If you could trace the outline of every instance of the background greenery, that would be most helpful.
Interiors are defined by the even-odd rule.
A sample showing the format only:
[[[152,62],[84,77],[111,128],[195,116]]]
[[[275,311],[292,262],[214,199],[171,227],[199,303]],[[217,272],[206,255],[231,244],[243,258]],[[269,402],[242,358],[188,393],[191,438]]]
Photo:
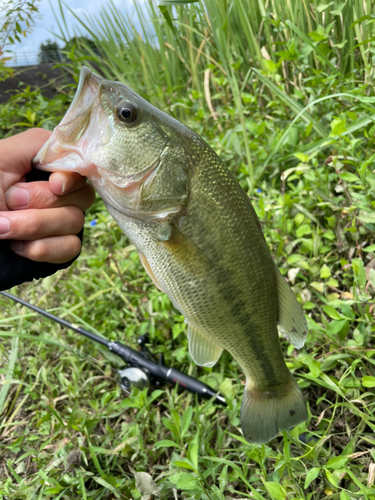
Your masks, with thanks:
[[[0,373],[3,383],[0,393],[0,499],[104,499],[108,498],[219,499],[375,499],[374,396],[375,379],[374,312],[375,281],[374,74],[374,1],[325,2],[298,0],[291,2],[252,0],[154,3],[135,3],[137,18],[125,17],[109,2],[99,17],[80,19],[81,33],[71,33],[64,19],[66,7],[56,12],[62,45],[70,43],[63,66],[77,77],[79,68],[86,63],[109,78],[119,80],[202,135],[220,155],[248,193],[259,216],[272,254],[303,306],[310,326],[306,346],[299,352],[282,339],[286,361],[304,392],[309,410],[309,420],[263,446],[248,445],[241,437],[239,415],[244,377],[227,352],[213,369],[198,368],[189,357],[183,317],[173,308],[168,298],[153,286],[141,266],[136,251],[104,209],[100,198],[86,215],[84,250],[75,265],[35,284],[25,284],[11,291],[36,304],[111,339],[119,339],[135,347],[138,335],[149,331],[153,352],[164,354],[166,361],[221,390],[230,405],[225,409],[198,401],[191,394],[169,387],[140,392],[125,400],[114,380],[116,360],[98,346],[1,298]],[[74,86],[68,86],[50,102],[39,92],[21,88],[0,110],[0,130],[3,137],[36,125],[51,129],[59,122],[74,94]]]

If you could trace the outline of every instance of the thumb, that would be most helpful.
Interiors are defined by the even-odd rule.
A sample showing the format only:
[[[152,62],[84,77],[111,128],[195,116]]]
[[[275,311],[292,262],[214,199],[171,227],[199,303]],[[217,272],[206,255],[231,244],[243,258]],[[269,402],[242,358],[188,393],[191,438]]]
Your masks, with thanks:
[[[0,141],[0,149],[1,153],[0,158],[0,169],[3,174],[7,174],[12,180],[11,184],[18,181],[20,177],[26,175],[31,169],[31,163],[32,159],[37,153],[42,146],[48,139],[52,132],[39,128],[35,128]]]

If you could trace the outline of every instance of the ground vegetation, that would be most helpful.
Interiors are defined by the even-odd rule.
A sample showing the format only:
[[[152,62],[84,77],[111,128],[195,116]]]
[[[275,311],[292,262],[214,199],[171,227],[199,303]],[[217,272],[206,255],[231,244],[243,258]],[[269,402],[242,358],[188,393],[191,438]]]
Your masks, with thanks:
[[[136,17],[125,17],[109,2],[99,17],[80,19],[82,34],[95,42],[100,54],[82,39],[70,49],[64,65],[76,79],[81,65],[90,65],[110,79],[119,80],[199,133],[225,161],[249,196],[259,216],[272,255],[303,306],[310,327],[306,345],[299,351],[281,339],[286,362],[304,391],[310,419],[262,446],[248,445],[241,436],[239,416],[244,379],[237,365],[226,352],[214,368],[199,368],[190,360],[183,317],[149,280],[132,245],[109,216],[99,198],[86,215],[83,253],[72,267],[34,284],[25,284],[12,290],[15,294],[110,339],[120,340],[136,348],[138,336],[148,332],[153,353],[164,355],[166,362],[214,386],[228,398],[226,410],[173,387],[150,388],[125,398],[115,380],[116,359],[98,346],[0,297],[0,379],[0,498],[9,500],[60,499],[162,499],[221,500],[233,499],[374,500],[375,450],[374,390],[375,386],[374,314],[375,310],[375,192],[374,1],[233,1],[135,3]],[[50,100],[26,88],[0,107],[0,129],[3,137],[28,127],[39,126],[52,129],[62,117],[74,93],[74,85]],[[61,7],[59,34],[64,44],[72,39]]]

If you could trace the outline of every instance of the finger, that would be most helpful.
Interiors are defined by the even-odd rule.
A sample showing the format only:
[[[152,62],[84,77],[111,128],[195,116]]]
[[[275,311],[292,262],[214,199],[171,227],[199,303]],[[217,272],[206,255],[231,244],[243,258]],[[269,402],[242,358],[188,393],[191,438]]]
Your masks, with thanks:
[[[0,169],[6,172],[13,174],[18,178],[31,170],[31,160],[36,155],[43,145],[48,139],[52,132],[39,128],[35,128],[5,139],[0,140],[1,155],[0,160]]]
[[[32,241],[11,241],[11,248],[16,254],[34,261],[41,262],[46,262],[55,264],[59,264],[67,262],[77,256],[81,249],[81,241],[76,235],[69,235],[67,236],[58,236],[48,237]]]
[[[67,194],[78,190],[86,184],[87,180],[86,178],[74,172],[56,172],[52,173],[49,179],[50,188],[53,193],[59,196]]]
[[[74,206],[65,206],[67,207],[45,209],[41,210],[35,209],[0,212],[0,239],[30,240],[34,240],[50,236],[75,235],[80,231],[84,224],[84,216],[81,210]]]
[[[73,205],[79,208],[83,211],[89,208],[95,200],[95,192],[92,186],[85,182],[82,188],[68,194],[62,196],[58,196],[51,191],[49,182],[45,181],[38,181],[29,183],[17,183],[10,187],[5,194],[5,198],[7,206],[10,210],[22,210],[34,208],[44,209],[51,208],[56,208],[66,206]]]

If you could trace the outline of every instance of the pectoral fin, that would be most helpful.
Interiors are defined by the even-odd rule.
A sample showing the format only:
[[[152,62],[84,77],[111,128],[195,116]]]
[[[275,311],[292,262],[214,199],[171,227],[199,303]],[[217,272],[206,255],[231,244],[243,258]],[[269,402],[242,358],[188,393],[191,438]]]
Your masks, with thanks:
[[[138,251],[139,256],[141,261],[144,268],[156,287],[161,291],[165,293],[160,284],[156,278],[146,258],[142,253]]]
[[[174,226],[170,226],[170,232],[167,239],[161,239],[162,243],[165,247],[173,256],[178,263],[181,270],[187,276],[202,277],[209,272],[211,266],[209,261],[202,251],[197,247],[195,243],[186,236]]]
[[[304,345],[308,330],[307,323],[301,306],[298,302],[293,292],[277,267],[276,268],[276,276],[278,297],[279,311],[278,325],[281,332],[291,343],[294,346],[299,349]]]
[[[197,365],[202,366],[210,367],[214,366],[220,357],[222,350],[219,346],[212,341],[204,334],[194,327],[189,324],[188,332],[189,346],[189,350],[190,354],[194,361]]]

